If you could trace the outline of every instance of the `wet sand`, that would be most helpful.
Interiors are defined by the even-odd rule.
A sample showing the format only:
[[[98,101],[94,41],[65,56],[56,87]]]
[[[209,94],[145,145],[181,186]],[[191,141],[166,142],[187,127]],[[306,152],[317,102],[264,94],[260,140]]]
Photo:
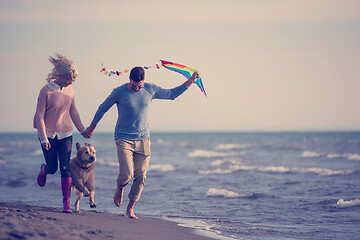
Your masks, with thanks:
[[[67,214],[62,212],[62,209],[37,206],[32,206],[14,203],[0,203],[0,240],[11,239],[70,239],[74,240],[81,239],[89,239],[93,240],[108,239],[125,239],[158,240],[164,239],[175,240],[182,240],[186,239],[197,240],[207,240],[212,239],[206,237],[194,234],[191,228],[187,228],[179,226],[175,223],[161,219],[144,216],[139,215],[139,219],[131,219],[123,215],[97,211],[83,211],[80,213]]]

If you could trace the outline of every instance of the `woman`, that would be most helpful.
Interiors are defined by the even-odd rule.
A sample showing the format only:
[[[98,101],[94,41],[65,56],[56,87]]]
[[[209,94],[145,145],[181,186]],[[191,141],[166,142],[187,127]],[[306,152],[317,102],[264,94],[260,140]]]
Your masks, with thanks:
[[[57,54],[57,58],[50,57],[49,60],[54,66],[47,78],[48,83],[42,88],[39,94],[34,121],[34,126],[37,130],[43,153],[46,163],[42,164],[37,179],[38,184],[42,187],[45,186],[47,174],[54,174],[57,170],[59,161],[61,176],[61,183],[63,198],[63,212],[71,213],[70,204],[72,177],[70,169],[70,160],[72,145],[72,138],[73,132],[72,121],[80,133],[84,133],[85,129],[75,105],[74,94],[73,89],[71,85],[79,74],[75,66],[73,61],[68,59],[64,56]]]

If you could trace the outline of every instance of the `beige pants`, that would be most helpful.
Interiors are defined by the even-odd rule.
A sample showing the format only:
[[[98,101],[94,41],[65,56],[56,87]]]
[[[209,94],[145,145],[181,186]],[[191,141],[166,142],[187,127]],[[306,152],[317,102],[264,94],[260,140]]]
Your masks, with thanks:
[[[125,187],[133,177],[134,179],[129,195],[129,199],[133,201],[139,200],[141,194],[144,187],[145,182],[146,178],[146,174],[149,164],[151,152],[150,149],[150,139],[146,139],[137,141],[118,139],[116,141],[117,148],[117,152],[119,164],[119,174],[117,180],[117,184],[121,187]]]

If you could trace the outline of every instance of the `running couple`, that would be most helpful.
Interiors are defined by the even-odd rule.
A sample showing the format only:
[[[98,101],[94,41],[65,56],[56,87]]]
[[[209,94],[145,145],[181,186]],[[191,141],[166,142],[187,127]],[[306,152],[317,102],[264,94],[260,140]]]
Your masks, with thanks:
[[[89,127],[85,129],[75,105],[74,92],[72,85],[79,74],[73,61],[58,53],[56,58],[50,57],[49,61],[53,64],[53,69],[46,79],[48,83],[40,90],[34,120],[34,126],[37,130],[39,139],[45,160],[45,163],[41,165],[37,180],[41,187],[45,186],[47,175],[55,173],[60,165],[61,183],[63,198],[63,211],[71,214],[70,199],[72,179],[69,165],[72,147],[73,123],[83,137],[90,138],[93,134],[96,127],[106,112],[116,103],[118,110],[118,116],[114,134],[119,164],[119,173],[117,179],[117,187],[113,199],[116,206],[121,207],[125,187],[133,178],[126,214],[131,218],[138,218],[134,213],[135,203],[139,200],[144,186],[151,153],[150,146],[150,135],[148,121],[148,110],[153,99],[162,99],[173,100],[182,94],[194,83],[198,76],[197,72],[181,85],[171,89],[164,89],[154,84],[145,82],[145,70],[141,67],[135,67],[130,71],[129,82],[115,88],[99,107]]]

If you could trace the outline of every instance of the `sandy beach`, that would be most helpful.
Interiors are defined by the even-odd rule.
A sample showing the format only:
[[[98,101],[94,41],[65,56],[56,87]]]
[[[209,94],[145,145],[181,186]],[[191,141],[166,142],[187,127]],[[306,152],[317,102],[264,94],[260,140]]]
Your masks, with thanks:
[[[97,211],[83,211],[79,213],[66,214],[59,208],[52,208],[10,203],[0,203],[0,240],[11,239],[70,239],[74,240],[79,239],[90,239],[94,240],[101,239],[131,239],[154,240],[166,239],[177,240],[191,239],[194,240],[208,240],[209,238],[192,233],[192,229],[179,226],[176,223],[156,218],[142,216],[138,219],[131,219],[124,215]]]

